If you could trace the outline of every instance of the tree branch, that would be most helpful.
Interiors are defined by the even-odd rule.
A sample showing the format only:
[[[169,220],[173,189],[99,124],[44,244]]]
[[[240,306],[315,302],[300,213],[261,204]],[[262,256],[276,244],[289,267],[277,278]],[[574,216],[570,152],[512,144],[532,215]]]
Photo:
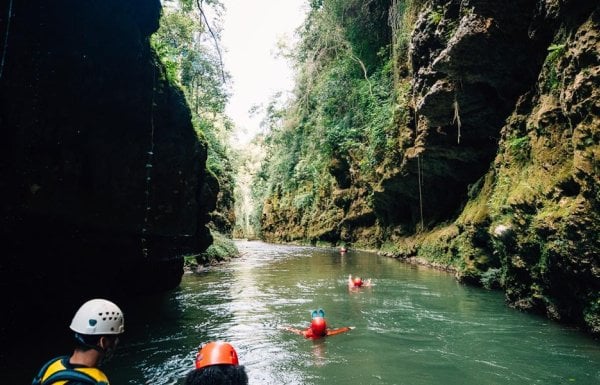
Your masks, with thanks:
[[[215,47],[217,51],[219,58],[220,67],[222,79],[225,84],[226,79],[225,78],[224,68],[221,51],[219,45],[218,40],[215,34],[212,30],[207,18],[202,8],[202,0],[196,0],[197,5],[203,19],[206,25],[208,30],[212,37],[215,44]]]

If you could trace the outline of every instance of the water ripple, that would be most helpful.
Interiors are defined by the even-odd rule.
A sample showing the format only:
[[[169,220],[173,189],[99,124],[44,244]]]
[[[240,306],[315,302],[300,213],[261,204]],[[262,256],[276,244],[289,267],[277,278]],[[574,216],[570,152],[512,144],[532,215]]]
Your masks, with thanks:
[[[107,369],[114,383],[172,385],[182,385],[185,376],[193,366],[193,359],[199,343],[217,339],[226,339],[235,346],[252,384],[384,384],[428,384],[471,385],[571,383],[584,384],[600,384],[600,349],[595,341],[542,319],[506,308],[501,294],[458,285],[450,275],[411,267],[391,259],[354,251],[342,257],[335,249],[320,249],[298,246],[282,246],[243,241],[237,244],[244,256],[199,275],[185,275],[180,287],[159,312],[141,307],[130,311],[147,312],[141,319],[153,319],[152,327],[133,331],[123,343],[118,355]],[[308,327],[311,309],[324,308],[330,327],[355,326],[351,331],[322,340],[312,341],[283,330],[281,326]],[[346,282],[348,274],[372,278],[375,286],[349,292]]]

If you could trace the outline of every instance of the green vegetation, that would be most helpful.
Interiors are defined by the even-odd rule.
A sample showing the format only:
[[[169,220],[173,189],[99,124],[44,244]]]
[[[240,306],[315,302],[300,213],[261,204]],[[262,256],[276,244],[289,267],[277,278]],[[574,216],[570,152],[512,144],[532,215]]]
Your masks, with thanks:
[[[411,35],[417,16],[418,12],[424,4],[424,0],[393,0],[389,12],[389,24],[391,28],[391,36],[392,42],[391,49],[391,53],[394,65],[394,78],[396,86],[400,85],[398,84],[403,72],[408,72],[408,51]]]
[[[428,20],[433,24],[438,25],[441,21],[443,17],[443,9],[439,6],[434,9],[431,10],[428,16]]]
[[[490,268],[482,273],[480,280],[482,286],[488,289],[495,289],[501,287],[502,275],[502,269],[498,268]]]
[[[485,22],[494,25],[493,15],[471,15],[482,10],[437,2],[388,0],[312,0],[305,24],[298,31],[300,44],[285,56],[292,59],[296,70],[296,88],[290,102],[276,95],[264,109],[263,131],[267,133],[251,145],[265,149],[259,158],[249,154],[235,161],[254,179],[245,181],[245,196],[252,195],[253,204],[247,204],[240,232],[249,237],[259,237],[270,241],[329,245],[346,243],[351,247],[377,248],[397,257],[454,271],[459,280],[488,288],[504,288],[508,301],[521,308],[544,312],[553,317],[568,317],[595,327],[599,324],[597,295],[587,291],[596,276],[590,256],[598,255],[594,242],[598,191],[591,147],[597,143],[587,101],[579,95],[592,95],[593,71],[580,72],[591,79],[575,84],[579,91],[564,93],[568,81],[572,82],[575,48],[568,50],[567,36],[577,36],[559,30],[543,64],[538,82],[518,99],[514,113],[489,138],[500,136],[499,142],[476,142],[451,149],[445,139],[445,127],[437,127],[436,118],[428,122],[427,107],[419,107],[423,94],[418,82],[437,81],[445,75],[428,62],[456,34],[460,17],[486,17]],[[493,146],[499,144],[489,171],[471,175],[444,165],[470,161],[468,146]],[[468,187],[463,201],[452,207],[440,193],[440,180],[450,174],[464,179],[447,185],[453,189]],[[460,68],[461,48],[439,68]],[[230,169],[217,159],[209,165],[216,175],[226,175]],[[410,35],[421,10],[415,47],[409,58]],[[454,210],[423,221],[422,206],[429,212]],[[460,100],[465,122],[470,115],[468,97]],[[168,73],[184,72],[174,59]],[[460,129],[458,99],[455,92],[454,113]],[[218,111],[218,93],[214,93],[213,103],[202,102]],[[224,158],[228,151],[213,144],[213,151]],[[209,141],[219,138],[206,128]],[[184,30],[187,24],[179,20],[172,21]],[[577,113],[568,103],[578,101]]]
[[[557,67],[559,60],[564,54],[566,45],[563,43],[559,44],[553,44],[548,47],[548,54],[544,63],[544,67],[547,72],[546,80],[544,84],[544,91],[554,93],[559,89],[560,85],[560,73]]]
[[[355,0],[326,0],[312,2],[306,23],[299,31],[301,38],[298,48],[292,56],[297,70],[297,82],[294,100],[285,106],[275,99],[266,109],[265,127],[269,132],[264,141],[267,151],[266,158],[254,184],[254,198],[260,202],[268,201],[277,207],[294,207],[298,219],[316,217],[323,206],[327,207],[331,192],[338,188],[346,188],[354,172],[357,178],[374,180],[377,176],[377,168],[398,151],[398,122],[405,122],[408,118],[409,82],[398,80],[395,49],[390,45],[394,33],[405,43],[398,43],[405,52],[407,48],[407,26],[401,22],[415,15],[415,2],[379,1],[366,2]],[[390,10],[398,22],[393,30],[390,26]],[[263,208],[257,206],[257,217]]]
[[[550,45],[547,49],[549,53],[546,59],[546,63],[555,63],[557,60],[559,58],[564,54],[565,50],[565,45],[564,43],[562,44],[554,44]]]
[[[168,80],[182,89],[192,112],[192,122],[198,135],[206,139],[208,143],[207,169],[218,179],[220,191],[217,204],[217,210],[212,214],[212,227],[219,231],[231,233],[233,221],[229,213],[233,211],[233,192],[234,182],[230,151],[226,143],[232,124],[223,113],[228,99],[227,84],[228,77],[222,66],[218,44],[220,30],[218,17],[224,8],[219,0],[196,2],[189,0],[180,0],[178,9],[164,8],[159,30],[152,36],[151,42],[165,68]],[[210,26],[204,15],[204,9],[197,7],[210,7],[217,17]]]
[[[529,143],[530,139],[527,135],[509,140],[507,144],[507,148],[510,152],[513,158],[521,162],[528,160],[530,145]]]
[[[212,232],[213,242],[205,252],[195,257],[196,261],[201,265],[206,265],[212,263],[227,260],[233,257],[239,256],[239,251],[231,239],[224,235],[217,232]]]
[[[213,238],[213,242],[209,248],[201,254],[195,255],[193,254],[184,256],[184,269],[188,271],[198,271],[198,266],[206,266],[231,259],[231,258],[238,257],[240,253],[233,241],[227,236],[212,230],[211,234]]]

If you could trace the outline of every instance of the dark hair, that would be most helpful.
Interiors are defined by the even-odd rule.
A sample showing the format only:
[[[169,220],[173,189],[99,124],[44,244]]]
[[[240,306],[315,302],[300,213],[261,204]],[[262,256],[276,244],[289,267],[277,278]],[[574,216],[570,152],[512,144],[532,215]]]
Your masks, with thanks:
[[[186,377],[185,385],[248,385],[248,378],[244,366],[230,365],[213,365],[204,368],[192,370]]]
[[[102,337],[108,338],[110,339],[118,337],[117,335],[86,335],[75,332],[74,337],[76,345],[76,349],[86,351],[92,349],[98,349],[98,343]]]
[[[95,348],[99,341],[101,336],[99,335],[86,335],[75,332],[74,337],[77,349],[86,351]]]

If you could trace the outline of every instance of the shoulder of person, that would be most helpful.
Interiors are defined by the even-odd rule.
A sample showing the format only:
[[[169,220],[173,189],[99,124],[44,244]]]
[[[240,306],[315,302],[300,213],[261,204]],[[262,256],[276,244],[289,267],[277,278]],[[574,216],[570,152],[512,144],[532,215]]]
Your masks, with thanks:
[[[99,369],[70,364],[68,356],[61,356],[51,360],[44,365],[32,383],[32,385],[48,385],[60,382],[71,385],[109,385],[108,377]]]

